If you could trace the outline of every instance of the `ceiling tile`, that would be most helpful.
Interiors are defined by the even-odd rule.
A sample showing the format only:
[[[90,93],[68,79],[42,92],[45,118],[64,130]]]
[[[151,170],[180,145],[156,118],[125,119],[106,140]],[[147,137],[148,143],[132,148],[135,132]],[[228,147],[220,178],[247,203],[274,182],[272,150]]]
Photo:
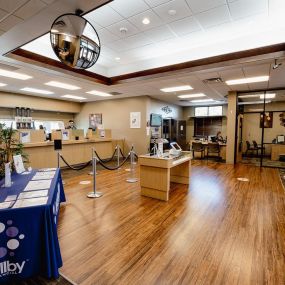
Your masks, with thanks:
[[[191,15],[192,13],[188,6],[184,0],[174,0],[172,1],[164,4],[157,7],[153,9],[158,16],[166,22],[166,23],[181,19]],[[174,15],[170,15],[169,11],[171,11],[172,10],[176,12],[176,14]]]
[[[175,36],[167,26],[162,26],[144,32],[144,34],[152,40],[152,41],[157,42],[173,38]]]
[[[89,13],[88,14],[88,18],[103,27],[106,27],[115,23],[123,20],[123,17],[107,5],[104,6],[99,8]]]
[[[195,16],[196,18],[204,28],[207,28],[225,23],[230,21],[230,15],[228,10],[227,5],[224,5],[204,12],[200,13]]]
[[[218,73],[223,80],[224,81],[228,80],[239,79],[244,78],[244,74],[242,68],[236,68],[234,69],[230,69],[219,71]]]
[[[1,9],[0,10],[0,20],[9,13],[7,13],[7,12]]]
[[[120,52],[124,51],[128,49],[128,46],[124,40],[120,40],[110,43],[109,42],[106,46],[115,51]]]
[[[30,0],[28,3],[14,13],[14,15],[23,19],[27,19],[31,17],[47,6],[46,4],[39,0]]]
[[[136,48],[147,45],[152,43],[152,41],[145,36],[141,34],[137,34],[139,35],[136,35],[129,37],[124,40],[127,45],[129,49]]]
[[[110,3],[110,6],[121,15],[126,18],[127,18],[136,14],[140,13],[149,9],[149,6],[142,0],[131,0],[133,1],[127,0],[117,0]]]
[[[224,0],[190,0],[186,0],[188,4],[193,12],[194,13],[198,13],[209,10],[216,7],[226,4],[226,1]]]
[[[154,7],[168,2],[171,0],[144,0],[150,7]]]
[[[194,17],[188,17],[181,20],[179,20],[169,24],[169,25],[174,32],[179,36],[183,36],[190,33],[197,31],[201,29],[199,25]]]
[[[128,19],[131,23],[133,23],[136,27],[142,31],[154,28],[163,24],[162,20],[151,10],[149,10],[134,16]],[[150,21],[150,23],[146,25],[145,26],[142,22],[144,18],[148,18]]]
[[[98,31],[99,38],[101,43],[104,44],[115,41],[119,39],[119,37],[113,34],[106,29],[102,29]]]
[[[8,0],[9,1],[5,0],[0,0],[0,9],[2,9],[6,11],[11,12],[13,11],[22,5],[26,2],[28,1],[26,0],[12,0],[14,1]]]
[[[12,15],[10,16],[0,23],[0,30],[8,31],[9,30],[19,23],[23,21],[23,20],[15,16]]]
[[[244,67],[243,68],[244,73],[246,77],[251,77],[258,76],[269,75],[270,67],[271,67],[270,64],[264,64],[262,65],[258,64],[256,65]]]
[[[107,29],[114,34],[119,37],[122,38],[128,37],[135,34],[139,32],[139,30],[132,24],[126,20],[122,20],[124,21],[121,21],[108,27]],[[126,28],[127,30],[127,32],[121,32],[120,29],[122,28]]]
[[[231,13],[233,19],[237,19],[247,17],[256,14],[262,13],[268,11],[268,0],[237,0],[237,1],[230,3],[229,4],[230,13]]]

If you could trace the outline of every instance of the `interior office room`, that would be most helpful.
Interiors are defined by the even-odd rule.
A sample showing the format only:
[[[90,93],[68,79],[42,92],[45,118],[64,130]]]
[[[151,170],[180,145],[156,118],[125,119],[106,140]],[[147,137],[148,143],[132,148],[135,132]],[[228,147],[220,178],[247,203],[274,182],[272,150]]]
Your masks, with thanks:
[[[0,0],[0,284],[36,285],[67,285],[76,284],[91,285],[138,284],[142,285],[205,284],[285,284],[285,26],[284,19],[285,0],[9,0]]]

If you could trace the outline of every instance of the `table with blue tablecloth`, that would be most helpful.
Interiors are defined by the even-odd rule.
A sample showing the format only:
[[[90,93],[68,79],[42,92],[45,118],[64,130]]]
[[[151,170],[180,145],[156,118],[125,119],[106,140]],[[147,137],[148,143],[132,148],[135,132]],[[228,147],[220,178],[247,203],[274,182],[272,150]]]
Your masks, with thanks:
[[[13,198],[10,204],[9,208],[0,209],[0,283],[5,283],[33,276],[40,275],[49,278],[55,278],[59,277],[59,273],[58,269],[62,266],[62,261],[57,233],[57,225],[60,203],[65,202],[65,198],[60,169],[54,169],[54,175],[50,183],[50,188],[45,190],[47,194],[45,204],[28,206],[16,207],[16,203],[27,202],[23,197],[21,193],[28,193],[23,189],[27,188],[28,183],[36,176],[37,170],[32,170],[31,172],[23,174],[12,174],[12,186],[8,188],[4,187],[4,180],[0,181],[0,205],[4,205],[6,200]]]

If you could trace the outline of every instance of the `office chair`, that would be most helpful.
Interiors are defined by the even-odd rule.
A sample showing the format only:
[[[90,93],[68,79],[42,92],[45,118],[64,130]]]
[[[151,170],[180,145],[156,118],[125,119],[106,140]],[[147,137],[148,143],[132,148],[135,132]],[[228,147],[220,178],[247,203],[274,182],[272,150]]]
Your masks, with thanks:
[[[264,151],[262,152],[264,155],[265,151],[265,147],[257,144],[258,143],[254,140],[252,141],[254,146],[254,147],[257,152],[257,157],[258,155],[259,150],[263,151],[262,150]]]
[[[208,143],[207,152],[207,161],[210,156],[208,155],[211,154],[215,154],[215,157],[219,160],[221,160],[220,151],[220,147],[219,143]]]
[[[253,154],[254,151],[258,151],[257,150],[253,145],[252,147],[249,141],[246,141],[247,148],[245,154],[247,157],[248,155],[248,153],[250,150]]]
[[[205,148],[201,142],[192,142],[192,147],[193,159],[194,157],[194,153],[196,152],[200,152],[201,154],[201,160],[204,156],[205,158]]]

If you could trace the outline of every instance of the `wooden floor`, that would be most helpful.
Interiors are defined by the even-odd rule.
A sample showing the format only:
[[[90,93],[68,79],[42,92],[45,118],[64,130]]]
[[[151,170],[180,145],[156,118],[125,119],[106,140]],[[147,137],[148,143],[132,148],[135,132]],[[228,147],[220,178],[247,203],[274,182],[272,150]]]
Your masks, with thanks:
[[[74,178],[68,173],[64,173],[67,204],[61,207],[59,226],[59,236],[64,265],[60,272],[78,284],[99,285],[116,284],[133,285],[172,284],[285,284],[285,195],[277,171],[273,169],[261,169],[253,166],[241,165],[234,167],[229,165],[194,161],[193,165],[190,186],[174,185],[168,203],[140,196],[139,183],[131,184],[124,181],[129,173],[123,170],[117,171],[100,171],[98,178],[98,190],[104,192],[104,197],[94,200],[86,198],[86,194],[91,190],[91,185],[79,185],[79,180],[90,180],[90,176],[83,172]],[[236,177],[248,177],[250,182],[238,182]]]

